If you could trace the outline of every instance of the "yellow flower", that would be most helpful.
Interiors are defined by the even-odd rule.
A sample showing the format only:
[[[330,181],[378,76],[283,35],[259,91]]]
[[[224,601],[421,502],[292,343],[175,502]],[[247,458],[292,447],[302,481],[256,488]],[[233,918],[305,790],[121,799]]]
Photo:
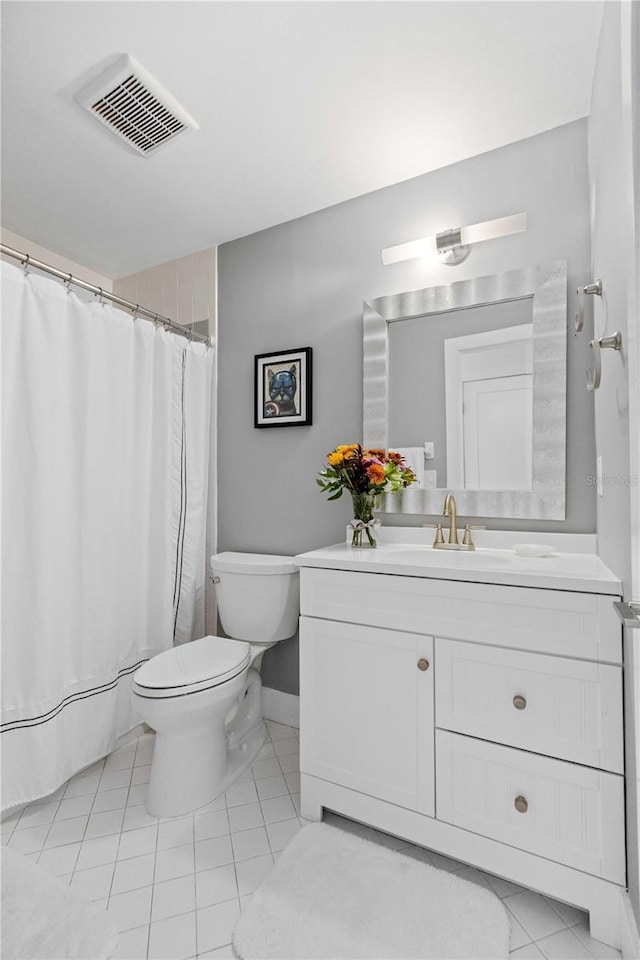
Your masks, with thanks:
[[[359,445],[353,444],[351,445],[341,445],[337,447],[335,453],[339,453],[346,459],[352,458],[357,449]]]
[[[385,483],[385,472],[384,467],[380,464],[371,464],[367,469],[367,475],[369,479],[373,484],[378,485]]]
[[[328,455],[327,459],[330,466],[335,467],[341,466],[344,460],[343,454],[336,450]]]

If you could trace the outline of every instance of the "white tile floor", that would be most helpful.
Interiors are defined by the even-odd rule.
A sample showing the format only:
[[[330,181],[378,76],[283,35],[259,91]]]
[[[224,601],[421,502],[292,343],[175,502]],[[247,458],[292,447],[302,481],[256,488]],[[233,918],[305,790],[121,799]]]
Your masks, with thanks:
[[[27,855],[89,899],[107,909],[121,934],[115,957],[136,960],[186,960],[233,956],[230,935],[240,911],[299,827],[299,743],[296,729],[267,721],[270,738],[249,772],[217,801],[184,818],[159,820],[147,814],[143,805],[153,746],[153,734],[143,735],[69,781],[53,795],[26,807],[22,812],[2,822],[2,842]],[[589,937],[586,914],[473,868],[329,813],[326,821],[491,888],[503,901],[512,922],[511,957],[564,960],[619,958],[621,953]]]

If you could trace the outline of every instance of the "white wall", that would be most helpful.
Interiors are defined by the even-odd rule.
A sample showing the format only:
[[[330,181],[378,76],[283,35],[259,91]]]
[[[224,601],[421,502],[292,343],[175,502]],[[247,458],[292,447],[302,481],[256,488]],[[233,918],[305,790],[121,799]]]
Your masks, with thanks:
[[[632,555],[631,516],[637,509],[638,488],[633,485],[630,460],[630,436],[637,435],[640,425],[630,419],[630,394],[629,389],[630,361],[637,365],[630,376],[635,390],[639,376],[637,347],[638,327],[637,272],[637,224],[633,221],[638,198],[634,196],[632,114],[630,106],[632,75],[638,76],[638,46],[637,13],[634,27],[631,22],[632,4],[606,3],[595,69],[589,125],[589,165],[592,229],[592,276],[603,281],[603,296],[594,301],[594,325],[596,337],[620,330],[623,344],[622,352],[603,351],[602,384],[595,396],[597,454],[603,458],[603,495],[597,498],[597,526],[599,551],[605,563],[623,580],[626,597],[630,599],[634,564],[640,563],[640,558]],[[640,878],[638,822],[638,720],[640,687],[637,681],[639,653],[636,631],[626,631],[624,644],[625,666],[625,740],[626,748],[628,881],[632,906],[640,923]]]
[[[217,248],[209,248],[179,259],[161,264],[141,272],[114,280],[114,293],[141,306],[186,326],[192,326],[198,332],[215,338],[217,333]],[[207,518],[207,557],[215,552],[217,539],[217,521],[216,401],[215,386],[217,373],[214,377],[214,392],[212,399],[209,482]],[[206,569],[205,619],[207,634],[217,633],[217,613],[214,590]]]
[[[47,248],[41,246],[17,234],[3,228],[1,232],[1,242],[21,253],[25,253],[50,265],[66,273],[71,273],[76,277],[102,288],[108,292],[112,292],[112,278],[100,274]],[[19,262],[12,258],[2,256],[9,263],[17,264]]]

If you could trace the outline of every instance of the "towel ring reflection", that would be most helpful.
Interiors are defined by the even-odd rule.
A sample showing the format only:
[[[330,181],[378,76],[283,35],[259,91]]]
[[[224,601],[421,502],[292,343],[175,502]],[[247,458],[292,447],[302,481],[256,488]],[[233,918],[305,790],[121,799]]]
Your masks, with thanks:
[[[586,373],[586,380],[587,390],[592,392],[598,389],[601,383],[601,374],[602,370],[601,359],[601,349],[613,349],[619,351],[623,342],[619,331],[615,331],[611,336],[591,340],[589,344],[593,358],[593,366]]]

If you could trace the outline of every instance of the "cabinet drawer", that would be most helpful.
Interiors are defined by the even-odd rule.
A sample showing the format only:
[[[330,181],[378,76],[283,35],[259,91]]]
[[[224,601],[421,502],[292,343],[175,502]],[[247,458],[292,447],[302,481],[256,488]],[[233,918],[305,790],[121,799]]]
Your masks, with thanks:
[[[522,652],[436,638],[436,725],[446,729],[619,773],[623,773],[622,670],[616,666]]]
[[[612,607],[611,597],[602,595],[390,575],[308,568],[301,569],[301,610],[304,615],[433,635],[562,656],[621,663],[621,628]]]
[[[622,777],[444,731],[438,730],[436,734],[436,815],[438,819],[490,838],[620,884],[625,884],[624,849],[624,798]]]

